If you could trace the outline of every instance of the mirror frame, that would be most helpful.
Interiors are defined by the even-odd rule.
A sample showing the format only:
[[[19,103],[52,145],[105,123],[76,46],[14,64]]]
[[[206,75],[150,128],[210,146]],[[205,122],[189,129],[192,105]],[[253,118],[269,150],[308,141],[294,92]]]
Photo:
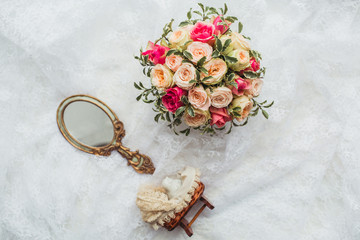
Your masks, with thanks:
[[[57,110],[57,123],[60,131],[67,141],[71,144],[78,149],[92,154],[106,156],[110,155],[113,150],[117,149],[116,143],[122,139],[125,135],[125,131],[123,127],[123,123],[119,120],[115,113],[104,103],[98,99],[91,96],[85,95],[73,95],[63,100],[60,104]],[[100,147],[94,147],[86,145],[78,141],[75,137],[71,135],[66,126],[64,122],[64,113],[67,107],[72,103],[77,101],[81,101],[88,102],[95,105],[95,106],[100,108],[109,118],[113,125],[114,133],[113,138],[110,143],[104,146]]]
[[[109,156],[112,151],[116,150],[128,161],[128,165],[132,166],[136,172],[143,174],[153,174],[155,170],[154,165],[150,157],[144,154],[139,153],[140,150],[132,151],[128,148],[122,145],[121,141],[125,134],[125,130],[122,122],[118,118],[114,112],[104,103],[98,99],[88,95],[73,95],[63,100],[58,107],[56,116],[57,118],[57,123],[60,131],[67,141],[79,150],[96,155]],[[112,141],[108,145],[100,147],[94,147],[86,145],[80,142],[73,137],[68,130],[64,122],[64,113],[67,106],[72,103],[78,101],[82,101],[91,103],[98,107],[106,113],[109,118],[112,122],[114,131],[114,135]]]

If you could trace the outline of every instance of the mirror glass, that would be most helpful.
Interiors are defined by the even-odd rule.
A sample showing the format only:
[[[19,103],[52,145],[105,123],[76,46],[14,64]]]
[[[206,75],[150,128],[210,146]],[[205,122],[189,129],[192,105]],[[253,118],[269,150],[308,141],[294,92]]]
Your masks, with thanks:
[[[111,120],[108,116],[102,109],[95,105],[91,103],[84,101],[76,101],[69,104],[65,109],[63,118],[65,126],[69,133],[79,142],[85,145],[93,147],[100,147],[105,146],[111,143],[114,136],[113,124]]]

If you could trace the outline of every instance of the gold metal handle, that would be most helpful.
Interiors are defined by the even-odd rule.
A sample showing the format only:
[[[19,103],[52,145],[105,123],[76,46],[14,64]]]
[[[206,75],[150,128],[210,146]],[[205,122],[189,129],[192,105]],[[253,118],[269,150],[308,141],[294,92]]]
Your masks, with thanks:
[[[146,155],[142,154],[141,155],[137,149],[134,153],[132,150],[131,152],[129,148],[125,147],[120,144],[117,149],[120,154],[125,158],[128,160],[128,165],[130,165],[134,168],[136,172],[144,174],[153,174],[155,170],[155,168],[152,161],[151,162],[151,158]]]

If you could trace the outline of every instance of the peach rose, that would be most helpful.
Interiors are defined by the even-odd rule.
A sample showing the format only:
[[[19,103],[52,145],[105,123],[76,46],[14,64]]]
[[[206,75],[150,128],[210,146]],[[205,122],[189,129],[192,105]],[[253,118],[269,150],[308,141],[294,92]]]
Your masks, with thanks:
[[[196,70],[194,66],[190,63],[184,63],[179,67],[174,75],[174,80],[177,86],[178,86],[183,89],[188,90],[196,83],[189,83],[190,81],[195,79],[196,77]]]
[[[211,100],[207,93],[201,85],[200,87],[196,87],[189,90],[188,98],[190,103],[196,108],[202,110],[208,110],[209,107],[211,103]]]
[[[152,85],[156,87],[157,89],[164,90],[173,86],[174,84],[173,78],[173,74],[169,68],[164,65],[158,64],[151,70],[150,76]]]
[[[250,98],[257,97],[259,95],[262,88],[263,82],[261,79],[248,79],[250,82],[250,88],[246,90],[245,90],[244,94]]]
[[[195,115],[196,116],[192,117],[186,111],[184,115],[184,120],[187,125],[191,127],[198,127],[207,123],[207,122],[210,118],[210,114],[209,111],[204,111],[197,109],[195,109]]]
[[[238,49],[231,52],[230,52],[228,56],[233,57],[237,59],[237,61],[238,62],[229,64],[229,67],[235,71],[240,71],[250,66],[250,56],[248,51],[240,50],[242,49]]]
[[[205,62],[211,61],[213,49],[212,48],[209,44],[200,42],[192,42],[192,43],[188,45],[187,50],[188,51],[192,54],[193,58],[191,61],[196,64],[202,57],[206,57],[206,61]]]
[[[167,57],[166,56],[165,64],[174,72],[176,72],[178,68],[179,68],[182,63],[183,58],[177,55],[171,54],[173,55],[171,55]]]
[[[216,84],[220,82],[223,78],[227,71],[227,64],[223,60],[219,58],[215,58],[206,63],[203,67],[208,71],[208,75],[202,74],[202,79],[208,76],[212,76],[213,77],[202,82],[205,84],[208,85]]]
[[[215,88],[211,94],[211,105],[217,108],[221,108],[226,107],[230,104],[233,98],[232,92],[229,88],[225,87],[217,87],[219,88]]]
[[[181,28],[171,33],[169,37],[169,41],[172,48],[185,48],[184,44],[190,40],[190,36],[189,33],[190,27],[188,26]]]
[[[237,121],[241,121],[248,117],[249,114],[253,106],[253,104],[252,102],[247,96],[243,95],[242,96],[235,98],[232,102],[229,107],[229,111],[231,111],[235,112],[240,115],[241,115],[240,117],[236,117]],[[235,108],[240,108],[240,110],[235,110]]]

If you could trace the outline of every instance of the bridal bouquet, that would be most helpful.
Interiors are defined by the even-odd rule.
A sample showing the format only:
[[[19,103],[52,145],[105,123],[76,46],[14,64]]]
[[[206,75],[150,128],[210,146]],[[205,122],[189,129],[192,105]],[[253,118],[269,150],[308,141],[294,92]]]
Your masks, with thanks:
[[[187,14],[187,19],[179,24],[179,28],[173,30],[173,19],[164,27],[162,36],[154,42],[149,41],[147,46],[146,51],[140,50],[140,55],[135,57],[143,67],[143,73],[151,79],[151,86],[146,88],[142,82],[134,83],[134,86],[143,92],[137,97],[138,102],[141,98],[145,103],[154,103],[155,119],[156,123],[161,119],[169,122],[169,126],[178,135],[176,127],[181,125],[182,121],[188,126],[179,132],[188,135],[191,129],[197,129],[205,133],[213,134],[218,130],[226,129],[229,134],[233,126],[242,126],[246,124],[250,116],[256,116],[260,110],[264,117],[268,119],[268,114],[264,109],[271,107],[273,103],[259,102],[254,99],[259,96],[263,83],[262,79],[265,74],[265,68],[260,66],[261,54],[255,50],[251,49],[249,42],[250,38],[241,34],[243,26],[238,22],[238,32],[230,28],[238,19],[233,16],[226,16],[228,9],[227,5],[219,9],[209,7],[199,3],[200,10],[190,10]]]

